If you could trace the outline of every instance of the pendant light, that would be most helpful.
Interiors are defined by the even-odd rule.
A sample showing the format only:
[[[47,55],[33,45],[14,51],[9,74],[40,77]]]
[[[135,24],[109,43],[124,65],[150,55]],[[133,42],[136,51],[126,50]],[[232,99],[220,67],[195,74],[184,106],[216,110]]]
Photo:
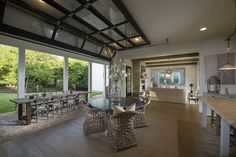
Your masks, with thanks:
[[[230,45],[231,37],[235,35],[236,31],[236,20],[235,22],[235,28],[234,32],[225,39],[226,42],[227,40],[227,64],[223,66],[220,68],[218,69],[221,71],[225,71],[236,70],[236,66],[235,65],[231,65],[229,62],[229,56],[230,58],[229,54],[230,55],[229,51],[230,53],[230,47],[231,49]],[[235,1],[235,17],[236,15],[236,0]]]
[[[229,62],[229,56],[230,58],[229,54],[230,55],[229,51],[230,53],[230,42],[231,38],[227,38],[226,41],[227,39],[227,64],[223,66],[220,68],[219,69],[219,70],[224,71],[232,70],[236,70],[236,66],[235,65],[231,65]]]

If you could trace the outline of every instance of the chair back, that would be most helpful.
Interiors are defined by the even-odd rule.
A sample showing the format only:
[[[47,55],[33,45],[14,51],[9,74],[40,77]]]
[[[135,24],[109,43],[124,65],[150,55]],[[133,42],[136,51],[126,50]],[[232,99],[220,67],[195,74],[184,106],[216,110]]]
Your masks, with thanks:
[[[87,104],[85,104],[82,106],[84,111],[85,111],[87,117],[98,118],[103,117],[105,113],[105,112],[100,110],[96,108],[94,108]]]
[[[110,117],[111,120],[119,127],[123,127],[134,126],[134,124],[133,117],[139,113],[135,111],[127,111],[129,112],[124,112],[118,113]]]

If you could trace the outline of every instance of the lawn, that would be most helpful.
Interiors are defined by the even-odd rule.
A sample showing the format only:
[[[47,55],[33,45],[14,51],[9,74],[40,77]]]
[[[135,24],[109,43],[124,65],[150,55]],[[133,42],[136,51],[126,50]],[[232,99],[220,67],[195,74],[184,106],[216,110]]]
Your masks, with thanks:
[[[4,94],[6,93],[2,94],[0,92],[0,114],[3,113],[15,111],[15,105],[11,102],[8,100],[13,99],[17,98],[17,96],[18,95],[10,93]]]
[[[102,92],[92,92],[91,95],[94,96],[102,95],[104,93]]]

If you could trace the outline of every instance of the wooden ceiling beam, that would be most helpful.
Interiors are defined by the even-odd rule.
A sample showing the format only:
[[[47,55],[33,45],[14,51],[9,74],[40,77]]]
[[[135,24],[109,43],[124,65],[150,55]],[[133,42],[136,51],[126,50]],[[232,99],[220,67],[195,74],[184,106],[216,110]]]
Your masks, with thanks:
[[[192,58],[188,59],[182,59],[174,60],[160,61],[147,62],[145,63],[146,65],[157,64],[162,64],[171,63],[169,64],[173,63],[188,62],[196,62],[200,60],[198,58],[190,59]]]
[[[155,57],[141,58],[137,59],[133,59],[133,61],[147,61],[156,60],[171,59],[183,58],[192,57],[199,57],[199,53],[198,52],[194,52],[194,53],[181,54],[173,55],[159,56]]]
[[[170,66],[175,66],[188,65],[195,65],[198,63],[196,62],[191,62],[187,63],[181,63],[171,64],[167,64],[153,65],[146,65],[146,67],[157,67]]]

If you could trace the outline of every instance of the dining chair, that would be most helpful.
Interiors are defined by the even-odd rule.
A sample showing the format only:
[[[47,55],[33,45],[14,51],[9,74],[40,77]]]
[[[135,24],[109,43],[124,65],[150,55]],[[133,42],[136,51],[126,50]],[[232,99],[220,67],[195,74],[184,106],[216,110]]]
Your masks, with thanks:
[[[139,128],[147,126],[146,124],[145,115],[145,111],[147,107],[150,103],[152,101],[149,99],[145,99],[147,100],[143,103],[145,103],[143,107],[135,111],[139,113],[140,114],[136,114],[134,117],[134,128]]]
[[[61,97],[61,104],[62,102],[61,106],[62,105],[61,109],[61,113],[62,115],[65,109],[67,113],[69,111],[69,107],[67,99],[67,94],[63,94]]]
[[[107,135],[110,142],[116,152],[124,149],[132,147],[137,146],[137,145],[134,128],[134,116],[140,113],[136,112],[137,111],[129,111],[127,112],[122,112],[115,114],[111,116],[110,114],[108,117],[108,133]]]
[[[66,104],[67,103],[69,109],[74,109],[75,111],[76,101],[76,94],[68,94],[67,97],[66,102],[67,100]]]
[[[62,115],[63,105],[62,97],[60,96],[54,96],[48,101],[49,111],[50,112],[51,112],[53,116],[54,119],[55,111],[58,115],[58,112],[61,116]]]
[[[86,117],[84,122],[83,129],[84,135],[86,135],[94,133],[103,132],[107,129],[107,116],[106,112],[99,110],[90,106],[90,105],[85,104],[84,103],[83,108],[86,113]]]
[[[49,107],[47,103],[48,101],[48,99],[42,98],[36,98],[34,102],[31,104],[32,110],[32,119],[34,116],[36,120],[36,124],[38,121],[38,117],[40,116],[45,117],[46,115],[48,121],[49,109]]]

